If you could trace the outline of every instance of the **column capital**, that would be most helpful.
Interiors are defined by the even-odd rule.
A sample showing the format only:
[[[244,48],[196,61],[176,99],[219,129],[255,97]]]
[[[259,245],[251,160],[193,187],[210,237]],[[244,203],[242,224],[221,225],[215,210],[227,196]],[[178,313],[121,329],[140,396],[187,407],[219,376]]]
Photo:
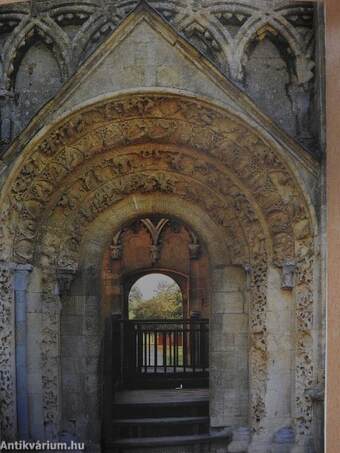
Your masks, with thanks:
[[[57,269],[57,272],[56,270],[58,285],[59,293],[60,297],[70,290],[71,286],[72,283],[76,275],[77,271],[76,269]]]
[[[281,289],[288,290],[292,290],[295,286],[295,275],[296,263],[293,261],[287,261],[280,266],[281,268]]]

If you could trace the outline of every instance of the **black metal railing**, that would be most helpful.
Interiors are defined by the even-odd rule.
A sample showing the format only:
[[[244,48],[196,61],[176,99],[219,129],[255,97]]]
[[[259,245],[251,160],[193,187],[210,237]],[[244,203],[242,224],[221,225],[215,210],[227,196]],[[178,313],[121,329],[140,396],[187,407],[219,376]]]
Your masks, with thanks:
[[[121,385],[131,387],[140,386],[144,383],[160,382],[166,378],[176,380],[203,378],[207,378],[209,371],[209,322],[205,319],[175,320],[154,320],[150,321],[140,320],[121,320],[113,319],[112,327],[113,353],[113,368],[120,363],[120,371],[113,377],[120,380]]]

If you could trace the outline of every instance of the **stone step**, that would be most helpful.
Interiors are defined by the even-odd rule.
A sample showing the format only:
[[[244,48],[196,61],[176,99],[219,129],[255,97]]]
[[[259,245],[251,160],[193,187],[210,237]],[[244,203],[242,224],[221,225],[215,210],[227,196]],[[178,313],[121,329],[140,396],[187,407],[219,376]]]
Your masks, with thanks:
[[[183,401],[156,401],[133,403],[123,402],[118,402],[113,405],[113,419],[131,419],[138,418],[142,419],[151,418],[188,417],[209,416],[209,404],[208,400],[194,401],[189,401],[185,400]]]
[[[131,438],[119,439],[111,442],[107,445],[107,449],[124,448],[128,449],[141,448],[149,448],[182,445],[196,445],[222,439],[231,440],[232,432],[229,428],[218,432],[203,434],[193,435],[177,436],[155,437]]]
[[[129,426],[134,425],[138,426],[151,425],[170,425],[175,424],[173,425],[180,424],[200,424],[209,423],[209,416],[198,416],[196,417],[175,417],[143,418],[119,419],[114,419],[113,422],[114,425],[123,426]]]

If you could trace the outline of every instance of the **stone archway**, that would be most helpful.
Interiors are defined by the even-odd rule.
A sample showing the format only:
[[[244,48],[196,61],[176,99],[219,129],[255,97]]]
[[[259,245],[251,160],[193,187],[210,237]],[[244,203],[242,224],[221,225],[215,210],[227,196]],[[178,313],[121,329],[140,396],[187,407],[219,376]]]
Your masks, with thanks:
[[[92,389],[98,386],[99,392],[85,391],[80,395],[76,395],[77,399],[86,402],[85,413],[91,414],[91,419],[78,430],[84,438],[97,441],[101,423],[101,407],[97,404],[102,400],[99,368],[100,349],[104,329],[105,317],[100,316],[101,308],[100,274],[104,255],[112,240],[112,232],[119,230],[122,226],[140,217],[146,217],[155,212],[180,219],[196,231],[205,245],[211,261],[211,274],[210,279],[215,281],[216,296],[211,288],[209,296],[212,313],[214,312],[212,301],[216,299],[216,313],[211,317],[210,326],[216,325],[216,331],[221,328],[221,315],[228,314],[228,308],[223,308],[223,296],[227,293],[234,305],[229,311],[235,317],[226,320],[230,325],[239,326],[235,322],[237,317],[244,317],[243,311],[235,313],[235,303],[239,299],[245,297],[245,278],[243,269],[238,265],[232,265],[223,229],[219,228],[200,207],[192,205],[187,201],[182,201],[165,194],[159,197],[153,197],[148,194],[138,194],[124,198],[114,209],[109,209],[99,215],[87,231],[80,253],[79,266],[77,273],[73,275],[73,281],[69,291],[61,295],[63,307],[71,307],[69,314],[73,315],[74,303],[83,315],[79,321],[84,324],[89,323],[89,329],[87,333],[78,336],[78,344],[83,344],[83,348],[73,347],[76,339],[71,337],[67,349],[72,350],[73,357],[90,364],[81,371],[92,383]],[[236,364],[236,355],[240,356],[239,346],[243,348],[243,362],[241,359],[239,368],[234,368],[234,389],[245,402],[248,396],[247,363],[248,352],[244,338],[248,330],[243,319],[243,328],[236,343],[224,345],[221,337],[212,341],[217,345],[210,352],[212,364],[219,361],[224,349],[228,349],[229,356]],[[219,389],[221,370],[216,366],[211,371],[212,386],[215,390],[210,402],[211,412],[215,426],[221,426],[224,416],[218,406],[223,396],[223,387]],[[46,391],[52,394],[58,395],[57,387],[58,381],[47,381]],[[55,278],[50,274],[46,288],[52,302],[52,293],[56,283]],[[54,354],[59,356],[60,350],[53,340],[54,330],[51,330],[48,345],[54,344]],[[68,394],[64,396],[60,395],[60,406],[65,399],[67,407],[71,404],[73,396]],[[243,425],[248,418],[248,405],[244,404],[242,411]],[[238,386],[242,374],[243,380],[245,387],[243,395],[241,395]],[[62,424],[64,430],[71,430],[70,423],[63,419]],[[59,283],[68,278],[70,273],[59,274]],[[53,372],[46,364],[41,370],[42,374]],[[230,282],[221,277],[221,272],[229,276]],[[47,269],[41,269],[41,273],[45,273]],[[97,367],[93,368],[93,363],[97,363]],[[224,413],[228,414],[228,405]],[[54,302],[58,304],[58,296]],[[59,326],[58,321],[55,328]]]
[[[138,196],[148,206],[144,213],[149,214],[157,202],[166,213],[171,203],[180,207],[172,214],[188,216],[180,206],[187,206],[190,213],[197,209],[220,231],[209,246],[216,250],[216,257],[221,255],[219,236],[226,244],[230,264],[244,268],[248,276],[250,348],[249,352],[250,384],[249,424],[255,434],[254,439],[267,442],[283,423],[293,424],[298,445],[310,434],[312,421],[311,402],[305,392],[313,383],[313,299],[316,289],[314,281],[314,237],[316,226],[308,195],[298,181],[290,159],[265,134],[261,134],[241,119],[207,102],[183,96],[151,94],[127,95],[101,101],[69,115],[50,127],[30,144],[19,160],[3,193],[1,219],[1,235],[4,240],[0,256],[3,261],[13,261],[21,265],[32,264],[41,271],[42,334],[42,396],[45,428],[50,426],[52,433],[58,431],[59,418],[58,369],[58,334],[60,297],[55,290],[56,281],[66,291],[72,274],[79,275],[83,250],[100,255],[97,236],[87,239],[98,219],[120,217],[125,201],[134,214],[139,211]],[[276,325],[269,313],[280,311],[279,304],[294,307],[296,327],[287,341],[293,343],[294,377],[287,375],[284,387],[294,388],[295,398],[287,414],[274,419],[271,404],[271,387],[287,358],[277,359],[278,366],[273,362]],[[225,264],[223,252],[222,268],[216,268],[222,275]],[[80,281],[77,276],[72,288],[76,288]],[[222,282],[228,282],[228,275],[223,275]],[[126,221],[129,214],[124,213],[122,220]],[[106,229],[102,219],[99,224]],[[11,335],[7,329],[3,335]]]
[[[120,313],[124,318],[128,320],[128,295],[133,284],[140,278],[149,274],[160,273],[173,279],[179,286],[182,293],[183,317],[188,320],[194,312],[198,315],[204,317],[209,317],[208,304],[208,283],[209,263],[205,248],[197,234],[179,219],[167,216],[163,218],[155,213],[147,218],[137,218],[117,231],[113,232],[111,245],[104,255],[102,279],[102,302],[106,312]]]

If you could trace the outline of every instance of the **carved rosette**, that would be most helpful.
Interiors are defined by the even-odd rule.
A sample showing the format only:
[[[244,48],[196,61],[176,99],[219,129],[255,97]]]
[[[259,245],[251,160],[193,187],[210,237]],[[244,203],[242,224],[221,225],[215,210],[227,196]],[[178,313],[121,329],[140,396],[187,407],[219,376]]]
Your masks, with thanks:
[[[14,295],[12,271],[7,267],[0,264],[0,434],[3,440],[15,440],[16,432],[16,402],[15,397],[16,393],[15,386],[15,344],[14,321]]]

